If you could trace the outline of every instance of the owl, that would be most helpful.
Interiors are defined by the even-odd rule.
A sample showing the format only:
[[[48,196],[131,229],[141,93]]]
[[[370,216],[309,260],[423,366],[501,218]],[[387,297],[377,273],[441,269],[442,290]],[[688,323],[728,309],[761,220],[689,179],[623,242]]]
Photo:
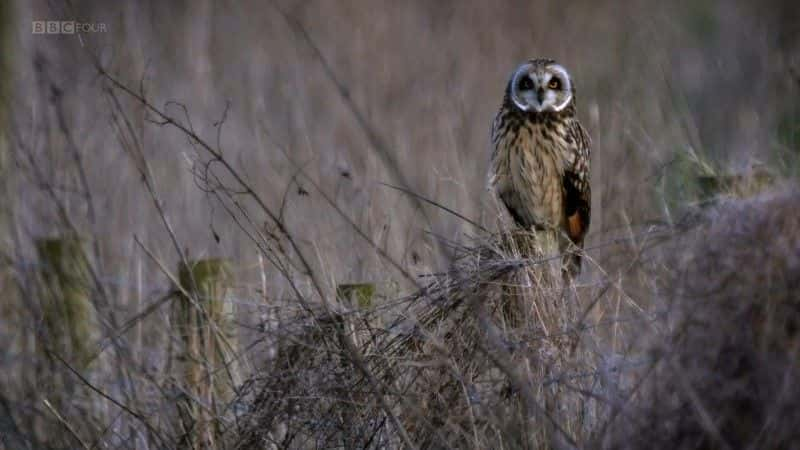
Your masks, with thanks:
[[[518,225],[526,229],[554,229],[559,231],[561,252],[565,252],[565,269],[572,275],[579,273],[581,260],[576,248],[581,250],[590,222],[590,138],[576,117],[575,87],[569,74],[564,67],[549,59],[534,59],[521,64],[512,74],[506,88],[502,105],[494,120],[492,130],[492,150],[489,183]]]

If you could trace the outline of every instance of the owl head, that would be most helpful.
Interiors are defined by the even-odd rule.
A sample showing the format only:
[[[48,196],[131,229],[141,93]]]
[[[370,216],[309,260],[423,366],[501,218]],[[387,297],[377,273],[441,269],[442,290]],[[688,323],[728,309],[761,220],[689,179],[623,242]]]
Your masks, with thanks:
[[[573,100],[574,92],[570,76],[566,69],[552,60],[546,59],[537,59],[528,61],[520,65],[512,74],[508,87],[508,96],[516,107],[523,111],[540,113],[547,112],[559,112],[565,109]]]

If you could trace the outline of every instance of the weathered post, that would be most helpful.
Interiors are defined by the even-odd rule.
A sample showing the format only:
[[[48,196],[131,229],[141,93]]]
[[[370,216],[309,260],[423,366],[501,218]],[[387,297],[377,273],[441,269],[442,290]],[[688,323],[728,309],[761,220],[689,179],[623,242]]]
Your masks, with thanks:
[[[184,347],[179,355],[180,360],[178,377],[181,381],[186,398],[180,405],[184,429],[183,448],[216,448],[220,446],[219,442],[220,430],[214,418],[223,411],[226,404],[232,399],[233,387],[238,377],[234,362],[235,352],[235,340],[232,321],[233,305],[225,300],[232,281],[232,273],[229,263],[222,259],[205,259],[182,264],[179,268],[179,280],[183,293],[178,298],[173,314]]]
[[[532,326],[541,327],[542,331],[547,334],[551,325],[545,317],[558,317],[550,314],[549,307],[557,309],[561,306],[549,305],[540,305],[538,300],[546,298],[555,298],[552,294],[562,288],[562,260],[559,256],[559,236],[554,230],[539,230],[535,231],[515,230],[504,236],[501,246],[506,253],[513,257],[526,258],[537,263],[517,272],[512,283],[505,285],[501,308],[504,325],[509,328],[531,327]],[[547,313],[541,308],[548,308]]]
[[[375,293],[375,285],[370,283],[359,283],[355,284],[341,284],[337,286],[336,292],[337,300],[348,309],[347,313],[339,318],[337,325],[343,327],[345,333],[352,337],[353,342],[362,354],[368,353],[372,339],[373,328],[376,324],[374,318],[369,318],[370,309],[374,306],[373,301]],[[359,423],[358,410],[354,405],[362,404],[367,401],[363,393],[356,393],[346,389],[341,389],[338,393],[339,397],[347,400],[341,404],[341,431],[342,447],[347,448],[358,448],[366,446],[364,438],[353,428],[353,424]]]
[[[527,330],[535,330],[540,337],[530,342],[530,349],[541,356],[539,365],[535,367],[535,378],[544,380],[557,378],[566,368],[574,364],[574,350],[577,344],[577,335],[572,332],[578,317],[577,301],[572,296],[570,281],[562,275],[562,260],[559,234],[554,230],[527,231],[512,231],[503,245],[512,256],[531,259],[535,263],[518,271],[503,288],[501,311],[505,334],[512,340],[523,339]],[[570,409],[566,406],[570,402],[575,403],[577,397],[560,383],[551,383],[540,387],[535,394],[544,406],[547,413],[562,423],[570,418],[562,414]],[[531,435],[532,442],[546,442],[558,436],[551,423],[545,422],[543,427],[536,427],[536,433]]]
[[[375,292],[375,285],[368,283],[362,283],[358,284],[342,284],[337,286],[337,296],[340,300],[345,301],[348,306],[353,307],[357,307],[360,309],[370,308],[372,306],[372,302]]]
[[[44,332],[43,337],[47,342],[38,346],[41,350],[49,349],[71,364],[81,367],[88,363],[90,355],[89,346],[92,328],[92,310],[90,302],[89,268],[87,259],[83,249],[82,242],[78,236],[70,235],[65,237],[37,239],[35,245],[42,266],[41,273],[43,293],[41,297],[41,307]]]
[[[345,325],[345,331],[352,335],[355,345],[364,350],[370,335],[370,327],[377,325],[374,321],[369,321],[365,319],[364,313],[372,307],[373,298],[375,294],[375,285],[368,283],[359,283],[357,284],[341,284],[336,287],[337,299],[345,306],[351,309],[351,313],[342,321]]]

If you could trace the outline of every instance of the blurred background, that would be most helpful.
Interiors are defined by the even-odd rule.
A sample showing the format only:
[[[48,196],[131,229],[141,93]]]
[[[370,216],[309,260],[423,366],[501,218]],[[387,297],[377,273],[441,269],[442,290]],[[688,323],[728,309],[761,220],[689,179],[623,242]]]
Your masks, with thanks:
[[[198,135],[215,142],[218,122],[228,109],[220,140],[223,150],[270,205],[284,204],[286,220],[332,280],[384,278],[380,258],[297,172],[305,174],[341,208],[342,212],[401,264],[429,269],[447,261],[430,235],[456,239],[470,228],[460,219],[429,205],[422,206],[381,182],[405,188],[490,226],[498,214],[485,192],[489,153],[489,129],[511,71],[525,58],[552,57],[570,69],[577,86],[578,113],[592,136],[593,215],[590,242],[621,225],[664,217],[663,190],[676,189],[668,169],[678,154],[690,149],[725,169],[740,170],[757,160],[789,170],[797,151],[798,90],[800,86],[800,16],[791,2],[523,2],[271,2],[44,2],[9,4],[4,56],[11,68],[5,83],[13,105],[8,118],[42,172],[56,184],[79,230],[97,238],[108,268],[124,273],[133,254],[132,236],[137,235],[155,249],[164,248],[167,237],[132,162],[120,148],[110,123],[108,102],[89,55],[94,54],[113,76],[136,89],[141,85],[154,104],[182,117],[184,104]],[[165,210],[191,253],[253,260],[255,251],[193,181],[194,150],[178,132],[157,126],[142,126],[141,137]],[[7,164],[6,191],[22,207],[14,209],[12,223],[35,237],[59,231],[50,203],[26,174],[31,171],[24,162]],[[31,33],[31,21],[70,20],[105,26],[105,30],[77,35]],[[95,220],[87,218],[87,205],[70,193],[76,180],[67,145],[75,145],[85,166],[85,181],[91,193]],[[59,109],[73,143],[65,143],[54,109]],[[168,251],[158,254],[168,261],[178,257]]]
[[[132,1],[8,1],[2,5],[2,202],[1,212],[4,296],[0,335],[9,345],[3,365],[34,364],[26,353],[38,321],[25,319],[29,305],[6,287],[23,283],[41,263],[36,240],[75,232],[90,244],[89,259],[109,301],[96,308],[111,331],[173,288],[163,268],[175,269],[183,252],[193,259],[219,257],[234,261],[236,304],[243,323],[262,321],[264,299],[281,298],[291,290],[283,274],[264,261],[248,230],[272,227],[263,212],[229,214],[230,201],[217,198],[199,176],[212,158],[192,140],[119,91],[114,96],[97,66],[214,145],[272,211],[277,211],[328,293],[341,283],[377,283],[387,297],[411,292],[415,276],[445,269],[453,254],[443,242],[465,242],[479,230],[472,224],[423,199],[442,205],[491,230],[506,221],[486,188],[490,127],[512,70],[533,56],[554,58],[570,71],[577,87],[578,115],[592,137],[592,221],[587,246],[600,246],[646,223],[675,221],[700,188],[687,167],[687,159],[713,172],[742,173],[766,167],[781,180],[797,177],[800,164],[800,8],[791,1],[436,1]],[[73,21],[84,24],[83,33],[37,33],[35,21]],[[136,345],[140,348],[160,347],[159,326],[150,323]],[[608,275],[617,269],[608,251],[589,252]],[[144,366],[158,359],[153,352],[134,353],[133,360]],[[583,279],[589,283],[599,271],[585,267]],[[125,149],[135,139],[140,153]],[[250,220],[244,228],[235,218]]]

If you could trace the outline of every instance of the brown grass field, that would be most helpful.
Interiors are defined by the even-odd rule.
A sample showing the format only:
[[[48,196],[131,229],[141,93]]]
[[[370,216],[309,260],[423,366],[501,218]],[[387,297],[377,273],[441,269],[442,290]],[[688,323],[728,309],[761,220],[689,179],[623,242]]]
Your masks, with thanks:
[[[250,449],[377,448],[462,449],[800,449],[800,186],[800,8],[788,1],[421,1],[170,1],[14,0],[0,4],[0,284],[0,449]],[[531,57],[551,57],[569,69],[577,86],[578,115],[592,137],[592,219],[581,276],[564,281],[549,235],[518,232],[487,188],[490,126],[512,69]],[[57,33],[36,32],[54,20]]]

